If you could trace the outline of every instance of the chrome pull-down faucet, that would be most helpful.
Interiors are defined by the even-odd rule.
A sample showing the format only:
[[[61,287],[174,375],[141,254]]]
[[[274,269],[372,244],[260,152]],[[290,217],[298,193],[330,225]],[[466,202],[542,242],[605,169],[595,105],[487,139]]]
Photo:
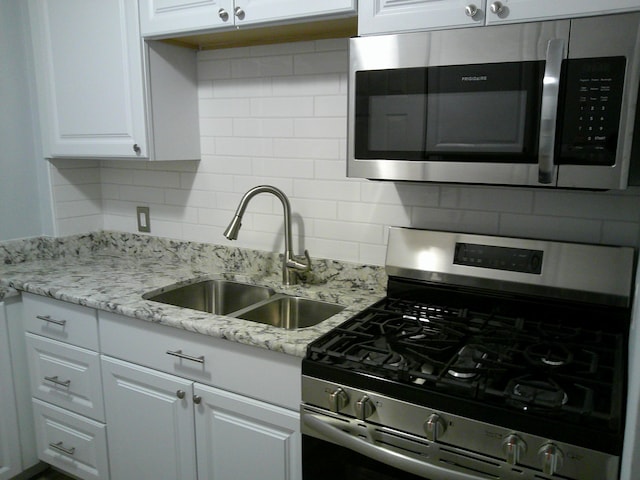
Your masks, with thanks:
[[[292,251],[291,210],[289,201],[286,195],[282,191],[275,187],[268,185],[261,185],[252,188],[244,194],[236,210],[234,217],[225,231],[224,236],[230,240],[236,240],[241,226],[241,221],[250,200],[256,195],[262,193],[270,193],[274,195],[281,201],[284,211],[284,237],[285,247],[282,271],[283,285],[293,285],[297,283],[297,277],[294,271],[309,271],[311,268],[311,262],[309,254],[306,249],[304,253],[305,260],[297,260]]]

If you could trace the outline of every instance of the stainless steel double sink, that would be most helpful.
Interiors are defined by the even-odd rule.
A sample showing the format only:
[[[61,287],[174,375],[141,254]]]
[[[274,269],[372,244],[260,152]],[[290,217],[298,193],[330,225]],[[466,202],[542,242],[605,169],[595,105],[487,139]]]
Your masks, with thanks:
[[[345,307],[332,303],[278,293],[268,287],[221,279],[199,279],[168,286],[143,295],[144,299],[185,308],[238,318],[291,330],[313,326],[342,311]]]

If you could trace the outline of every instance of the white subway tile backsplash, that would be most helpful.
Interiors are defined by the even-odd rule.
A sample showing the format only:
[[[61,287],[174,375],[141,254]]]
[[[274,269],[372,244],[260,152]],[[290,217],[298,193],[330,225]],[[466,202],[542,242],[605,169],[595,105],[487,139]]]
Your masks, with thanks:
[[[280,177],[303,178],[314,179],[314,164],[313,160],[307,159],[294,159],[276,158],[262,158],[254,159],[253,164],[253,173],[263,177]]]
[[[293,76],[274,78],[272,83],[273,95],[275,97],[333,95],[342,93],[342,86],[341,82],[342,78],[339,74],[319,74],[315,75]]]
[[[122,185],[120,188],[120,199],[128,201],[146,203],[163,203],[164,199],[164,189],[157,187],[148,187],[136,185]]]
[[[481,187],[472,186],[464,187],[455,187],[443,186],[441,189],[441,199],[440,206],[447,208],[453,208],[471,210],[484,210],[501,212],[522,213],[528,213],[532,212],[533,206],[534,194],[530,189]]]
[[[212,86],[211,93],[214,98],[236,98],[259,97],[267,97],[272,95],[272,83],[270,79],[261,77],[258,78],[244,79],[240,82],[236,79],[216,81],[212,82]]]
[[[244,57],[231,60],[231,77],[235,79],[241,79],[261,77],[274,77],[294,74],[293,57],[289,55],[271,55],[262,57]]]
[[[274,151],[272,155],[285,158],[297,158],[304,157],[312,159],[334,159],[338,158],[340,145],[339,139],[331,139],[327,138],[323,139],[281,138],[277,138],[273,140]]]
[[[504,214],[501,219],[499,234],[510,236],[520,236],[528,238],[541,238],[564,241],[572,241],[592,243],[599,243],[601,240],[601,221],[588,219],[557,216],[523,215],[512,214]]]
[[[332,221],[315,219],[314,224],[314,228],[315,236],[319,238],[349,241],[355,241],[359,243],[382,244],[384,233],[384,227],[380,225],[365,223],[359,223],[351,221]]]
[[[415,207],[412,212],[410,225],[418,228],[422,228],[484,234],[498,234],[500,216],[493,212],[472,211],[448,209]]]
[[[307,96],[294,96],[292,97],[270,97],[254,98],[250,99],[250,110],[252,116],[259,117],[277,117],[284,118],[304,116],[313,116],[313,97]]]
[[[340,220],[381,225],[402,226],[411,226],[411,219],[410,215],[411,209],[401,205],[392,205],[376,204],[356,202],[339,202],[338,207],[338,219]]]
[[[216,139],[216,154],[218,157],[223,156],[229,157],[242,156],[269,156],[273,155],[274,148],[272,139],[259,137],[258,138],[246,137],[220,137]]]
[[[319,95],[314,98],[314,113],[316,117],[330,116],[331,117],[342,117],[346,119],[347,109],[347,99],[346,95]]]
[[[198,88],[202,157],[199,162],[155,162],[76,160],[53,160],[50,165],[59,235],[76,234],[103,228],[136,233],[135,206],[148,205],[151,209],[151,234],[192,241],[223,244],[279,252],[283,249],[282,203],[272,195],[260,194],[250,202],[238,240],[230,243],[222,235],[244,193],[255,185],[270,184],[282,189],[290,198],[295,252],[308,248],[312,256],[377,265],[383,265],[389,225],[638,246],[640,242],[640,187],[623,192],[581,192],[499,187],[380,182],[346,178],[348,39],[337,39],[203,51],[198,53]]]
[[[297,118],[294,122],[294,137],[321,138],[346,138],[347,123],[345,118],[335,117],[329,117],[325,118]]]
[[[223,99],[200,99],[199,104],[199,112],[201,118],[232,118],[240,116],[246,117],[251,114],[251,99],[246,98],[225,98]]]
[[[265,138],[282,137],[292,137],[294,129],[294,120],[291,118],[256,118],[242,117],[233,119],[232,131],[236,136]]]
[[[640,221],[640,214],[637,197],[613,194],[609,192],[541,192],[536,193],[534,213],[539,215],[570,216],[630,221]]]
[[[294,60],[293,67],[295,75],[325,74],[328,73],[341,73],[346,71],[348,66],[348,52],[343,48],[342,50],[334,50],[323,52],[317,52],[294,55]]]

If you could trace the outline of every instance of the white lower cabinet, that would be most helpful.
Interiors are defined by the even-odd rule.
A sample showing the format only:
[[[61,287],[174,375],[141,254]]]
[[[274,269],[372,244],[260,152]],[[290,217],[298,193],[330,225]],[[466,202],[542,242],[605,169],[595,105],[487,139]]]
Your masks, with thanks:
[[[28,361],[37,449],[39,459],[73,476],[85,480],[109,480],[106,432],[101,375],[98,348],[98,336],[97,313],[94,309],[40,296],[23,293],[24,320],[26,344],[26,356]]]
[[[21,302],[18,297],[12,297],[0,302],[0,480],[9,480],[26,471],[33,473],[38,469],[38,461],[33,423],[33,414],[31,406],[28,383],[24,380],[27,376],[27,363],[22,316]]]
[[[264,480],[301,480],[301,440],[298,408],[300,401],[300,358],[104,312],[99,313],[102,359],[103,387],[108,434],[111,479],[116,480],[142,479],[221,480],[259,479]]]
[[[106,414],[109,427],[109,455],[112,480],[146,479],[153,480],[171,479],[196,480],[196,458],[193,411],[193,382],[137,365],[103,356],[102,361]]]
[[[85,417],[34,398],[33,403],[37,439],[40,459],[63,471],[81,479],[104,480],[109,478],[108,469],[106,433],[106,427],[103,423],[94,421]]]
[[[145,479],[153,480],[192,479],[244,479],[279,480],[299,479],[298,452],[300,448],[299,417],[296,412],[134,364],[103,356],[104,391],[109,435],[110,470],[112,480]]]
[[[114,314],[27,293],[23,295],[26,348],[24,355],[28,361],[38,458],[80,479],[95,480],[246,480],[302,480],[300,418],[301,358]],[[0,411],[0,462],[16,428],[11,422],[4,421]],[[0,480],[10,479],[14,473],[4,476],[0,463]],[[6,436],[3,421],[12,427]],[[4,371],[0,362],[0,380]]]
[[[198,480],[243,479],[282,480],[301,479],[300,459],[301,441],[299,426],[300,420],[298,413],[263,402],[218,389],[195,383],[196,440],[197,446]]]

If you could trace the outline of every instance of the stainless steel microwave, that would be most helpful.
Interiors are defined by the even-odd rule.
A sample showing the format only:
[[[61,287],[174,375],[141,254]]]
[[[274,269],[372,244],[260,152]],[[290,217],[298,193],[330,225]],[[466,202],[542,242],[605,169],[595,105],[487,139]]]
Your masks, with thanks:
[[[350,48],[347,175],[351,177],[387,180],[467,183],[598,189],[623,189],[627,187],[631,160],[636,106],[640,76],[640,12],[565,20],[352,38]]]

